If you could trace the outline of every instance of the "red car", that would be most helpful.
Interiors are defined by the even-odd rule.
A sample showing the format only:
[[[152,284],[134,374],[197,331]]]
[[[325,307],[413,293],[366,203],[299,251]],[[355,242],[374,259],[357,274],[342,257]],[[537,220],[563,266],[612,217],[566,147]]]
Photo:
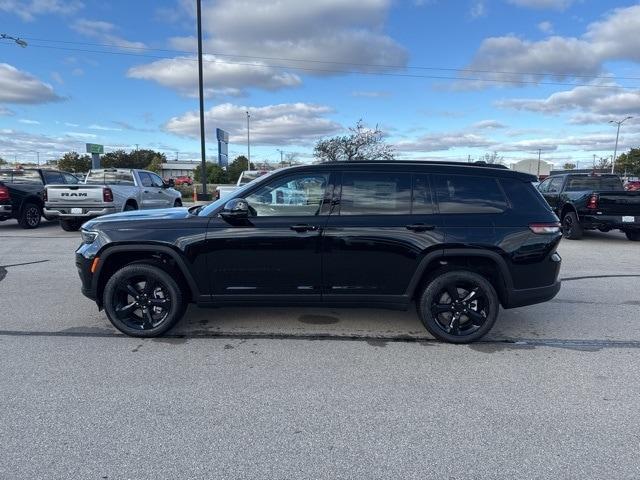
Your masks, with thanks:
[[[630,191],[640,191],[640,181],[636,180],[637,181],[629,181],[624,185],[625,190]]]
[[[190,186],[194,183],[192,178],[188,176],[179,176],[174,179],[174,183],[176,186],[185,185]]]

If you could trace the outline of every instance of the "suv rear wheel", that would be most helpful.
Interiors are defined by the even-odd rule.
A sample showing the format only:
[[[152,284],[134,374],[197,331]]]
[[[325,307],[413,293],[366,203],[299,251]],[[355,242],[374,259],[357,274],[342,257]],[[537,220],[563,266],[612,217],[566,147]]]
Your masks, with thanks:
[[[110,321],[120,331],[128,335],[138,337],[154,337],[162,335],[176,324],[184,314],[185,305],[180,288],[174,279],[164,270],[155,266],[147,264],[132,264],[122,268],[112,275],[105,287],[103,298],[104,307]]]
[[[82,220],[69,220],[61,219],[60,222],[61,227],[64,231],[68,231],[70,232],[79,230],[82,224]]]
[[[486,278],[474,272],[463,270],[456,270],[442,273],[435,277],[425,288],[418,303],[418,311],[420,319],[431,335],[440,340],[452,343],[469,343],[477,340],[484,336],[494,325],[499,311],[499,300],[494,288]]]

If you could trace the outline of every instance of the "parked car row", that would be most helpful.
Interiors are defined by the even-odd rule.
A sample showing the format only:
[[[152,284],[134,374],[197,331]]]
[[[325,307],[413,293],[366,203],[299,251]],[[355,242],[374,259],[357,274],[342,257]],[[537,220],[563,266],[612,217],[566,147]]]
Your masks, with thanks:
[[[182,206],[181,193],[172,188],[173,183],[165,183],[155,172],[133,169],[105,169],[91,170],[83,181],[72,174],[50,169],[1,169],[0,174],[0,222],[14,217],[23,228],[37,228],[43,217],[48,220],[59,219],[61,227],[67,231],[76,231],[86,221],[92,218],[113,213],[133,210],[178,207]]]

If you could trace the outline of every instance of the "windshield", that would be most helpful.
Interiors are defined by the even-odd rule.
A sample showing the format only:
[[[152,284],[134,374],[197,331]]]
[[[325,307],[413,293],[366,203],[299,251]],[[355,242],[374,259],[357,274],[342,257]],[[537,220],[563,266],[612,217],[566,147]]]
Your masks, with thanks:
[[[22,184],[43,184],[42,180],[38,171],[32,170],[2,170],[0,173],[0,181],[7,183]]]
[[[230,196],[226,196],[211,203],[206,205],[198,212],[198,216],[208,216],[222,206],[228,201],[232,198],[242,198],[246,191],[251,189],[260,181],[272,175],[276,170],[260,175],[259,175],[250,182],[240,187]]]
[[[576,177],[570,178],[565,191],[572,192],[591,190],[599,190],[604,191],[608,190],[613,191],[620,191],[624,190],[621,180],[617,177],[601,177],[585,176],[583,177]]]

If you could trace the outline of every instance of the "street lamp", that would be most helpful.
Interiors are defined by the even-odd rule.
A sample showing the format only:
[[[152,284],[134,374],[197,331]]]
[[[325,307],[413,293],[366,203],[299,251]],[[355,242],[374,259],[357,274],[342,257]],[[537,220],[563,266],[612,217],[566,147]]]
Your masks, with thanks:
[[[12,40],[13,41],[18,45],[23,48],[26,48],[28,44],[25,40],[2,33],[1,35],[0,33],[0,39],[8,40]]]
[[[247,123],[247,154],[248,152],[247,159],[247,170],[251,170],[250,165],[250,115],[249,111],[246,111]]]
[[[211,198],[207,193],[207,179],[206,156],[205,138],[204,107],[203,76],[202,40],[201,0],[196,0],[197,20],[198,50],[198,71],[199,93],[199,107],[200,125],[201,167],[202,194],[200,199],[204,201],[210,200]]]
[[[620,129],[621,125],[626,121],[634,117],[628,116],[622,120],[618,121],[610,120],[609,123],[613,124],[617,124],[617,132],[615,145],[614,149],[614,153],[612,161],[611,173],[614,174],[615,160],[616,162],[618,144]]]

